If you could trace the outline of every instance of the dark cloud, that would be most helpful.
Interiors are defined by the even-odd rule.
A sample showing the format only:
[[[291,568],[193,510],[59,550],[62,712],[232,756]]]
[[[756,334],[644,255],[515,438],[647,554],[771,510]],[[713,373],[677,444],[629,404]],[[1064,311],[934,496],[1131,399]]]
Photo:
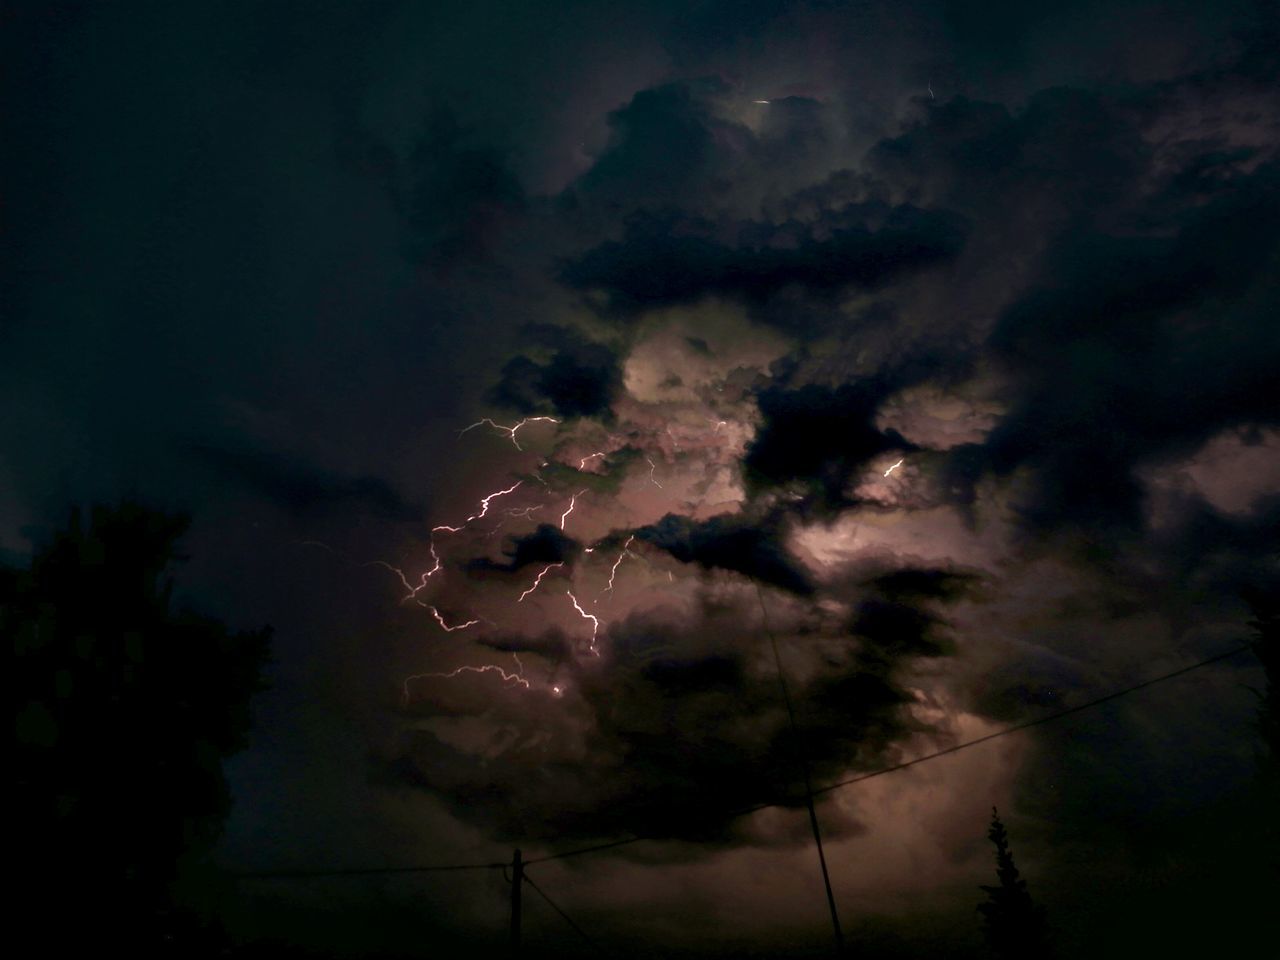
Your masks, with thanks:
[[[987,451],[994,469],[1003,473],[1030,464],[1039,483],[1024,505],[1028,519],[1041,526],[1068,523],[1136,527],[1144,494],[1133,475],[1134,467],[1157,456],[1190,451],[1214,433],[1243,422],[1277,423],[1280,398],[1274,371],[1280,362],[1280,339],[1273,320],[1280,301],[1270,280],[1280,260],[1280,192],[1276,166],[1264,166],[1170,224],[1173,236],[1119,237],[1086,231],[1068,233],[1051,250],[1040,282],[1004,313],[990,343],[1014,375],[1018,390],[1013,408],[988,439]]]
[[[529,565],[540,563],[547,564],[569,562],[581,552],[580,544],[552,524],[540,524],[533,533],[522,536],[508,537],[502,551],[509,559],[504,564],[485,557],[473,559],[466,564],[467,571],[478,574],[489,572],[515,572]]]
[[[1129,203],[1135,183],[1147,166],[1151,151],[1134,116],[1115,102],[1090,91],[1065,88],[1040,91],[1016,114],[1003,105],[958,97],[932,107],[903,134],[883,140],[867,156],[873,170],[892,182],[903,184],[969,215],[984,215],[987,229],[1020,222],[1027,216],[1037,216],[1041,231],[1067,219],[1106,219]]]
[[[912,604],[871,599],[860,603],[851,626],[853,633],[867,642],[873,652],[868,655],[868,660],[885,652],[931,657],[954,653],[954,646],[940,631],[942,620]]]
[[[798,482],[825,506],[848,505],[846,489],[853,474],[871,458],[889,451],[908,451],[915,447],[892,429],[882,433],[875,425],[875,416],[881,402],[892,390],[885,381],[876,379],[833,388],[812,384],[795,389],[773,384],[758,392],[757,401],[764,421],[742,460],[750,487],[759,490]]]
[[[713,101],[729,92],[727,85],[717,78],[677,82],[637,92],[627,105],[608,114],[609,144],[589,170],[571,186],[570,196],[609,210],[679,206],[699,200],[698,193],[710,183],[720,179],[719,192],[724,192],[723,171],[736,149],[741,149],[751,136],[745,128],[718,117]]]
[[[612,402],[621,385],[620,360],[613,350],[602,344],[588,341],[567,330],[543,325],[525,332],[537,345],[553,348],[546,360],[541,361],[525,356],[514,357],[503,366],[500,379],[489,392],[490,402],[524,415],[553,414],[563,417],[607,416]]]
[[[481,637],[477,642],[482,646],[502,652],[519,654],[524,653],[535,654],[555,664],[567,661],[573,653],[575,646],[560,629],[552,629],[536,636],[528,636],[516,634],[508,634]]]
[[[848,288],[877,289],[908,274],[953,259],[962,246],[967,229],[963,220],[950,213],[905,205],[854,204],[828,212],[817,222],[743,222],[726,229],[704,221],[672,216],[637,216],[630,220],[624,240],[602,244],[564,266],[559,277],[574,288],[606,291],[615,310],[630,311],[691,301],[714,295],[761,303],[792,287],[823,296]]]
[[[873,594],[857,603],[850,625],[851,633],[863,642],[858,655],[859,664],[874,671],[877,664],[892,663],[908,657],[938,657],[955,655],[956,644],[947,622],[935,609],[935,604],[955,602],[972,591],[978,579],[976,575],[935,568],[904,566],[872,578],[864,584]]]
[[[946,600],[955,599],[972,586],[976,579],[976,575],[932,568],[904,567],[873,578],[868,584],[891,600],[933,599]]]
[[[410,522],[422,518],[423,506],[409,502],[386,480],[372,476],[345,476],[324,470],[313,464],[291,459],[283,454],[264,450],[196,444],[191,446],[192,453],[220,475],[298,516],[313,517],[353,511],[365,513],[389,520]]]
[[[676,514],[668,514],[655,524],[637,529],[634,536],[665,551],[683,563],[696,563],[705,568],[733,571],[800,595],[812,594],[813,589],[802,569],[789,557],[781,540],[779,519],[761,521],[733,515],[720,515],[701,522]]]
[[[750,652],[765,642],[748,614],[736,607],[705,611],[706,622],[682,624],[660,614],[635,614],[609,627],[610,667],[607,673],[571,666],[566,681],[573,727],[551,729],[551,736],[586,737],[588,753],[569,763],[531,742],[512,744],[497,770],[457,751],[429,732],[410,732],[404,752],[383,768],[391,777],[443,792],[458,814],[504,836],[531,829],[554,829],[560,837],[606,837],[628,832],[723,842],[734,839],[733,812],[764,801],[799,807],[804,801],[797,789],[801,750],[820,780],[878,761],[896,741],[919,727],[903,708],[911,701],[892,676],[902,661],[885,661],[875,670],[850,671],[848,662],[833,663],[820,675],[792,685],[798,706],[795,731],[791,729],[774,673],[749,667]],[[788,834],[773,842],[804,843],[804,836]],[[449,709],[423,704],[425,712]]]

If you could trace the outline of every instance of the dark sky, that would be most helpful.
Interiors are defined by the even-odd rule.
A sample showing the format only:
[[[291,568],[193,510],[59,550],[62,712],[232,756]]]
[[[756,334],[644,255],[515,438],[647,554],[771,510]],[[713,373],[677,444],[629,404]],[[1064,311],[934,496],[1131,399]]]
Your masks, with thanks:
[[[1280,40],[1274,3],[734,2],[689,3],[5,3],[2,17],[4,258],[0,335],[0,551],[17,561],[77,503],[131,496],[195,516],[180,581],[187,601],[240,627],[276,626],[275,660],[250,749],[230,765],[236,804],[218,858],[231,870],[396,866],[536,856],[640,832],[664,838],[530,872],[596,939],[649,955],[817,955],[830,937],[816,860],[795,786],[801,749],[822,785],[1030,719],[1218,653],[1248,638],[1241,588],[1276,584],[1280,472]],[[826,795],[818,808],[845,930],[865,956],[976,955],[978,886],[995,875],[984,829],[993,803],[1005,812],[1018,858],[1069,954],[1171,949],[1197,933],[1168,920],[1171,910],[1228,910],[1256,886],[1248,848],[1212,839],[1253,777],[1256,667],[1246,656],[1021,735]],[[502,941],[506,892],[499,875],[246,886],[232,921],[243,929],[346,951]],[[556,916],[530,905],[533,948],[574,955]],[[761,607],[777,636],[796,702],[798,734],[783,710]],[[790,796],[789,805],[735,818],[726,811]]]

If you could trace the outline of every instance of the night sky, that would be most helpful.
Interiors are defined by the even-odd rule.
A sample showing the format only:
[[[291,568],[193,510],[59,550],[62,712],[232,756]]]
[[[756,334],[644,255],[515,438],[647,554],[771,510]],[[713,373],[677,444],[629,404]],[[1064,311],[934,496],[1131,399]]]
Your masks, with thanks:
[[[1280,584],[1280,15],[1270,2],[656,2],[6,3],[2,14],[4,261],[0,346],[0,557],[15,565],[78,504],[133,499],[193,516],[177,581],[182,600],[239,628],[275,627],[269,691],[257,698],[250,746],[228,764],[234,804],[215,858],[229,872],[418,866],[532,858],[637,835],[656,839],[532,867],[529,875],[612,955],[816,956],[830,953],[831,927],[801,787],[800,757],[821,787],[1052,713],[1229,650],[1250,638],[1244,591]],[[1268,883],[1246,830],[1229,833],[1256,774],[1259,664],[1247,653],[1052,723],[819,796],[816,807],[845,936],[860,957],[983,956],[979,885],[995,881],[987,827],[994,804],[1064,956],[1175,955],[1189,944],[1232,943],[1275,922],[1259,905]],[[508,885],[495,871],[239,882],[224,908],[233,935],[350,955],[499,950],[506,935]],[[590,947],[526,891],[528,953],[587,957]],[[776,639],[797,717],[789,723],[770,642]]]

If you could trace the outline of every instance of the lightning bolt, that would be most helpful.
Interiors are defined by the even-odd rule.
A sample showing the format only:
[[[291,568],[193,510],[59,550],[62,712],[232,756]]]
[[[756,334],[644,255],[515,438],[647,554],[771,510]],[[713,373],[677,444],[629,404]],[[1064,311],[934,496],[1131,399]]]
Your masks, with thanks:
[[[483,418],[459,431],[459,437],[473,429],[482,425],[487,424],[497,430],[507,433],[517,450],[523,450],[516,438],[517,431],[528,423],[537,422],[561,423],[557,419],[548,416],[528,417],[510,427],[499,424],[489,418]]]
[[[456,533],[465,528],[470,522],[485,517],[488,513],[490,502],[497,497],[509,494],[522,485],[523,481],[517,481],[513,486],[490,494],[481,500],[481,508],[479,512],[468,517],[459,526],[439,525],[432,528],[432,532],[445,532]]]
[[[600,624],[597,617],[586,612],[580,605],[572,591],[566,589],[566,593],[571,600],[575,609],[583,618],[592,622],[593,626],[589,650],[595,656],[599,655],[596,645],[597,636]]]
[[[517,654],[512,654],[517,666],[516,672],[509,672],[494,663],[480,666],[463,666],[448,672],[426,672],[406,677],[403,683],[404,697],[406,704],[410,701],[409,685],[411,681],[429,678],[455,679],[464,673],[497,673],[505,685],[522,686],[526,689],[530,689],[530,683],[523,675],[523,666]],[[553,687],[553,692],[558,696],[561,692],[558,687]]]
[[[628,548],[635,538],[633,533],[624,544],[622,549],[612,566],[607,587],[601,593],[609,592],[613,590],[616,572],[621,562],[628,553]]]
[[[884,477],[888,477],[894,470],[901,466],[905,458],[898,461],[890,466],[884,473]]]
[[[574,510],[576,502],[576,497],[586,492],[585,488],[572,496],[568,507],[561,517],[560,522],[560,529],[564,530],[567,518]]]
[[[650,457],[646,457],[646,461],[650,467],[650,481],[661,490],[662,486],[655,478],[656,466]]]
[[[579,469],[581,471],[585,469],[585,465],[590,461],[597,458],[602,458],[607,455],[603,452],[596,452],[581,459]]]
[[[517,602],[522,602],[526,597],[537,589],[543,578],[551,569],[564,566],[561,561],[556,563],[547,565],[537,576],[533,584],[521,594]]]
[[[481,622],[479,619],[472,619],[456,625],[450,626],[445,620],[436,607],[419,600],[418,603],[430,611],[437,622],[445,632],[449,633],[466,629]]]
[[[544,504],[525,508],[509,508],[506,512],[507,516],[529,519],[532,512],[542,509]]]
[[[364,566],[376,565],[380,566],[396,574],[405,588],[408,592],[401,602],[416,598],[417,594],[427,586],[427,581],[442,568],[442,562],[436,551],[432,542],[429,549],[435,562],[433,568],[423,573],[417,587],[411,585],[402,570],[382,560],[372,561]]]

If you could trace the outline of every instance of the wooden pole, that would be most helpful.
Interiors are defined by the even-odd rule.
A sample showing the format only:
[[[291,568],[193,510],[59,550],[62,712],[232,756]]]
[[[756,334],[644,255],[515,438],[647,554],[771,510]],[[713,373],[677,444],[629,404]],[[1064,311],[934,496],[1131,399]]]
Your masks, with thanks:
[[[510,950],[513,957],[519,954],[521,934],[521,915],[522,905],[521,900],[523,881],[523,864],[521,850],[517,848],[514,852],[512,864],[511,894],[510,937]]]

